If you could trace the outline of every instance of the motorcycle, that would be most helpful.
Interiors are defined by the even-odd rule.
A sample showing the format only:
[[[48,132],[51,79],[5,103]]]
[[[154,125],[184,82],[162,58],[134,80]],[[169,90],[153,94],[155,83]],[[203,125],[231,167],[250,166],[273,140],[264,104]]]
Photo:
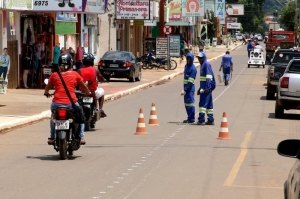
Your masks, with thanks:
[[[157,69],[162,68],[166,70],[175,70],[177,67],[177,62],[169,57],[168,58],[164,57],[156,57],[155,52],[156,51],[150,51],[141,57],[141,60],[143,64],[142,68],[145,69],[153,69],[154,67]]]
[[[80,129],[79,124],[75,123],[74,116],[74,110],[67,107],[62,106],[60,107],[59,107],[53,111],[51,119],[54,124],[56,137],[55,141],[53,145],[55,150],[59,153],[60,159],[65,160],[69,156],[67,155],[72,156],[74,151],[78,150],[80,147],[80,142],[81,138],[79,137],[79,133]]]
[[[81,91],[77,90],[75,92],[78,102],[82,107],[84,112],[85,118],[85,131],[89,131],[94,128],[97,121],[100,120],[100,111],[96,109],[96,104],[97,102],[93,96],[85,96]]]

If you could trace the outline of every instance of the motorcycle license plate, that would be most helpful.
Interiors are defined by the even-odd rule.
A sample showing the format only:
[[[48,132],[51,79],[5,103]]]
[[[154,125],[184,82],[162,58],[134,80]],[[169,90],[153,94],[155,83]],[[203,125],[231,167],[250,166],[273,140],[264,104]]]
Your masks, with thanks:
[[[65,130],[69,129],[69,120],[56,120],[55,123],[55,129],[58,130]]]
[[[91,97],[83,97],[83,102],[86,103],[92,103],[93,102],[93,98]]]

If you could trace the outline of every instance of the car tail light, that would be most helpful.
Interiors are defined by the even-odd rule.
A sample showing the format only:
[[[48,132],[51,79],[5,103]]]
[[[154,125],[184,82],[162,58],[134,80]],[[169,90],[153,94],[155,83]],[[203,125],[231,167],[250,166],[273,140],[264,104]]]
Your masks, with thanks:
[[[123,66],[124,67],[129,68],[133,66],[133,64],[131,62],[127,61],[126,61]]]
[[[57,109],[56,111],[58,119],[57,117],[57,119],[64,120],[67,118],[67,110],[65,109]]]
[[[104,64],[105,65],[103,60],[100,60],[98,63],[98,67],[102,68],[103,66],[104,68]]]
[[[282,88],[288,88],[289,86],[289,77],[283,77],[281,81],[280,86]]]

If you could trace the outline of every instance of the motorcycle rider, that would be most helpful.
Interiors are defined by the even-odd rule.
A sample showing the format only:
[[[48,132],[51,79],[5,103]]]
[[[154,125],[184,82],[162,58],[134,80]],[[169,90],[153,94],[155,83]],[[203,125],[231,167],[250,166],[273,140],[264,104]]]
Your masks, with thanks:
[[[222,58],[221,66],[220,67],[219,71],[221,71],[223,67],[223,77],[225,84],[225,86],[227,86],[230,80],[230,76],[232,71],[233,71],[233,65],[232,56],[231,56],[229,51],[226,51],[225,55]]]
[[[59,56],[59,70],[61,74],[62,78],[63,78],[72,98],[72,99],[76,106],[79,106],[76,96],[75,92],[75,88],[78,86],[83,90],[84,94],[88,95],[90,93],[88,87],[84,84],[83,79],[76,71],[72,71],[73,65],[73,61],[71,55],[68,53]],[[48,83],[45,88],[44,95],[50,98],[49,89],[55,89],[54,95],[51,106],[51,110],[52,112],[56,109],[61,106],[66,106],[72,110],[72,104],[69,99],[66,93],[65,89],[57,72],[55,72],[50,75]],[[55,141],[55,130],[54,123],[50,119],[50,138],[48,138],[48,144],[53,145]],[[80,131],[80,135],[79,135],[81,139],[80,144],[84,145],[86,142],[84,139],[84,123],[79,124]]]
[[[100,117],[102,117],[102,118],[107,116],[105,112],[103,111],[104,97],[104,89],[99,87],[98,86],[98,81],[100,82],[104,82],[105,80],[103,76],[101,74],[94,66],[94,56],[88,52],[83,59],[83,67],[78,70],[78,72],[83,78],[84,82],[88,82],[88,87],[92,94],[95,100],[96,101],[98,101],[98,103],[96,102],[96,107],[100,112]]]
[[[185,108],[188,116],[186,120],[183,121],[183,123],[194,123],[195,121],[195,110],[194,101],[195,86],[194,84],[197,72],[196,66],[194,64],[194,57],[193,53],[190,52],[186,54],[186,63],[184,71],[184,89],[181,94],[182,95],[184,95],[184,98]]]
[[[216,86],[213,70],[211,64],[207,61],[205,53],[201,52],[199,52],[198,57],[197,55],[200,65],[200,86],[197,92],[197,95],[200,95],[199,106],[199,115],[197,124],[200,125],[214,125],[213,106],[212,92],[215,88],[215,84]],[[207,122],[205,122],[205,114],[207,114]]]

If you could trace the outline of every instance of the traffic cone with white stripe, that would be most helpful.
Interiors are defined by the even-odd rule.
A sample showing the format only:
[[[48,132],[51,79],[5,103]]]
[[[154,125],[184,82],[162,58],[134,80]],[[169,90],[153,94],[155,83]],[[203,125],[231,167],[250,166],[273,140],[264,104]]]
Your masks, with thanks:
[[[150,118],[148,124],[151,126],[157,126],[159,125],[156,112],[156,108],[154,103],[152,103],[152,105],[150,113]]]
[[[146,127],[144,119],[143,109],[141,108],[140,107],[138,121],[136,129],[136,131],[135,135],[145,135],[147,134]]]
[[[227,119],[227,115],[224,111],[223,114],[222,120],[221,124],[221,127],[218,138],[216,139],[227,140],[231,139],[229,134],[228,123]]]

